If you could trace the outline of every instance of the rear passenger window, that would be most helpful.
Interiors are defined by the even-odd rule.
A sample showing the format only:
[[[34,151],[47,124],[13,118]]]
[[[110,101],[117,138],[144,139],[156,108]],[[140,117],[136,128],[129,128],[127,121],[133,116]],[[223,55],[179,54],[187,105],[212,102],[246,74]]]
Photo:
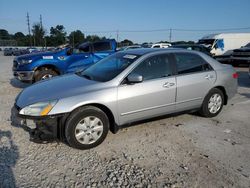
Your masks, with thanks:
[[[137,74],[142,75],[144,80],[148,80],[166,77],[172,75],[171,63],[168,55],[159,55],[151,57],[150,57],[139,64],[132,72]]]
[[[207,71],[212,70],[212,68],[204,59],[199,56],[195,54],[183,53],[176,53],[175,56],[176,57],[177,69],[178,74],[183,74],[199,72],[203,71]]]
[[[111,47],[110,42],[97,42],[93,44],[94,51],[96,52],[103,51],[107,51],[111,50]]]
[[[73,52],[75,53],[79,53],[90,52],[90,47],[88,43],[85,44],[81,45],[80,45],[78,49]]]

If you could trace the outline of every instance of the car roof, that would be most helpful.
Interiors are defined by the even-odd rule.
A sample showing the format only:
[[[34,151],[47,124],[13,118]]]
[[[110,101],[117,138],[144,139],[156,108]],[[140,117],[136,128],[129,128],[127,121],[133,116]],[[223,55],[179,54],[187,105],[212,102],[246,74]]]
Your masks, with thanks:
[[[205,47],[203,45],[199,44],[178,44],[170,46],[172,47],[176,47],[174,46],[179,47],[181,46],[186,47],[196,47],[194,46],[201,47]]]
[[[176,51],[181,52],[179,51],[189,52],[189,50],[178,49],[174,48],[140,48],[136,49],[130,49],[123,52],[121,53],[127,53],[137,55],[143,56],[142,55],[153,53],[156,52],[162,52],[160,51],[165,52],[163,51],[168,52],[178,52]]]
[[[220,63],[211,57],[204,53],[194,50],[189,50],[181,48],[137,48],[139,49],[134,49],[118,52],[117,53],[129,54],[134,55],[143,56],[147,54],[151,55],[158,54],[158,52],[165,52],[180,53],[178,52],[184,53],[195,54],[200,56],[207,62],[216,70],[221,68],[225,65]]]

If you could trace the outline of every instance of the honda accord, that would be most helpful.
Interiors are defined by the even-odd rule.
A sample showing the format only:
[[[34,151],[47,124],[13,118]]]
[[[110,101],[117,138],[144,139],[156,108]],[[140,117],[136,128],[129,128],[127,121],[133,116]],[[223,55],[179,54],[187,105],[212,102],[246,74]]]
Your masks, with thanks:
[[[34,122],[35,128],[32,133],[43,139],[44,134],[51,134],[51,136],[66,140],[70,146],[80,149],[88,149],[96,146],[103,142],[109,130],[114,133],[124,125],[159,116],[184,111],[195,110],[205,117],[213,117],[219,114],[230,98],[234,96],[237,90],[237,74],[231,65],[223,65],[207,55],[199,52],[181,49],[150,49],[144,48],[119,52],[103,59],[85,70],[39,82],[25,89],[17,96],[15,106],[19,115],[23,119],[30,119]],[[23,121],[28,127],[28,124]]]

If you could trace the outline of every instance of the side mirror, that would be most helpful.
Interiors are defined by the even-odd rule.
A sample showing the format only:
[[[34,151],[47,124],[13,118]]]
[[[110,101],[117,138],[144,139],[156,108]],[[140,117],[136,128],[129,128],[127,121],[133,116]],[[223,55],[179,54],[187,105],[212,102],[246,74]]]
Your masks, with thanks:
[[[133,74],[129,74],[127,78],[128,82],[131,83],[141,83],[143,80],[143,76],[135,73],[131,73]]]

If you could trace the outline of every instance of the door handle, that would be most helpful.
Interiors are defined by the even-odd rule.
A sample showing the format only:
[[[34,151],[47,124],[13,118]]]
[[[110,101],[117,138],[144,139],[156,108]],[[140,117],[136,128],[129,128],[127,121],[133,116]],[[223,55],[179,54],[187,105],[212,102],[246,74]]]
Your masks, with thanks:
[[[207,75],[204,77],[208,80],[211,80],[213,77],[213,75]]]
[[[171,87],[175,85],[175,83],[174,83],[167,82],[163,84],[163,87],[167,88]]]

